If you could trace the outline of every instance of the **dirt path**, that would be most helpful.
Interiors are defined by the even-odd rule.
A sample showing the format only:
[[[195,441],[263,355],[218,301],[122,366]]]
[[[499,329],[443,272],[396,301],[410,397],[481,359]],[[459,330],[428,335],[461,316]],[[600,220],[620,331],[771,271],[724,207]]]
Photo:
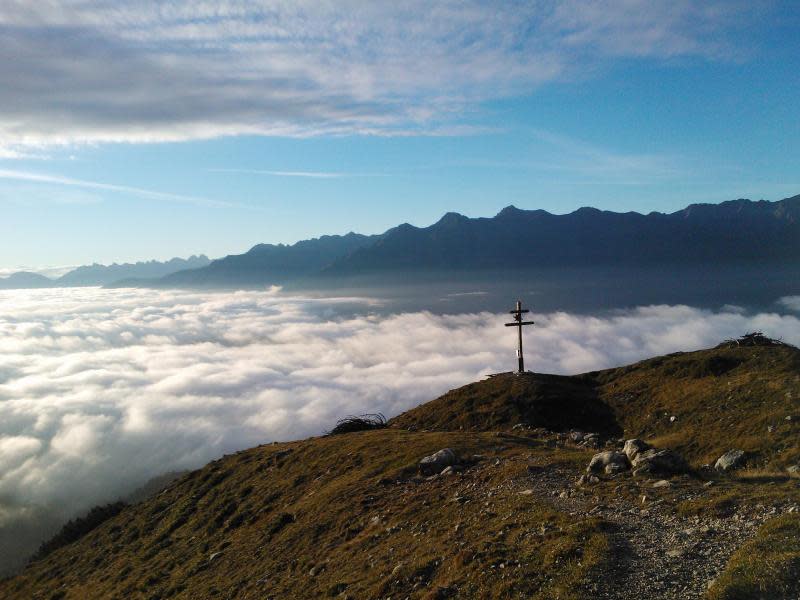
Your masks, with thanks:
[[[605,571],[596,574],[594,581],[587,585],[587,592],[592,598],[613,599],[645,598],[652,599],[679,599],[702,598],[711,583],[724,568],[731,554],[753,535],[764,521],[778,514],[772,509],[734,514],[727,518],[680,516],[663,500],[659,500],[659,488],[653,488],[654,479],[634,483],[628,478],[625,484],[634,487],[640,484],[641,494],[636,501],[628,494],[613,494],[613,499],[603,498],[591,486],[578,488],[574,484],[577,475],[572,471],[549,466],[534,470],[525,481],[519,482],[520,490],[531,489],[541,498],[551,503],[560,510],[576,516],[594,515],[610,523],[615,558]],[[675,502],[673,494],[669,500]]]

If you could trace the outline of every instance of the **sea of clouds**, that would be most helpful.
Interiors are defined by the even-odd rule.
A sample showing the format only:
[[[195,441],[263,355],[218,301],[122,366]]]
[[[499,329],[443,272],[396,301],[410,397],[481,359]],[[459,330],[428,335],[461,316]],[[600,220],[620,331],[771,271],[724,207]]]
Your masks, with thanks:
[[[60,520],[131,491],[151,477],[167,471],[197,467],[225,453],[267,442],[321,434],[344,415],[378,411],[391,416],[458,386],[515,366],[515,335],[503,326],[507,316],[490,313],[447,315],[417,312],[385,315],[378,310],[380,301],[354,298],[312,299],[287,295],[276,289],[241,292],[206,292],[81,288],[0,292],[0,538],[11,535],[24,519]],[[525,330],[527,368],[543,372],[574,373],[614,366],[673,351],[699,349],[755,329],[800,345],[800,296],[782,299],[777,312],[753,314],[734,306],[711,312],[686,306],[649,306],[597,316],[557,313],[532,315],[538,324]]]

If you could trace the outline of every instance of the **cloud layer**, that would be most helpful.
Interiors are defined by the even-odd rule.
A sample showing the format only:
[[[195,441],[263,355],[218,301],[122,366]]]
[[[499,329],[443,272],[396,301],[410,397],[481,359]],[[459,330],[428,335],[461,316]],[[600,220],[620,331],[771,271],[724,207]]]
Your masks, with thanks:
[[[298,135],[357,133],[396,135],[463,132],[469,129],[459,118],[484,100],[528,93],[544,82],[588,75],[606,62],[621,58],[672,59],[676,57],[731,58],[737,49],[736,28],[754,17],[743,2],[632,1],[557,0],[495,3],[466,0],[393,2],[229,1],[163,2],[140,0],[126,2],[51,0],[44,2],[9,0],[0,5],[0,49],[7,58],[0,68],[0,80],[14,84],[0,86],[0,137],[6,146],[4,156],[13,156],[27,146],[71,142],[180,140],[239,134]]]
[[[357,299],[310,300],[282,295],[278,290],[211,294],[139,290],[59,289],[0,293],[0,503],[19,506],[50,505],[69,513],[110,498],[165,470],[195,467],[223,453],[266,442],[319,434],[344,415],[374,410],[391,416],[456,386],[514,366],[514,339],[502,326],[502,316],[487,313],[447,316],[418,312],[379,317]],[[800,321],[796,316],[773,314],[746,315],[734,307],[718,314],[683,306],[654,306],[600,318],[559,313],[535,316],[540,325],[527,332],[528,367],[540,371],[572,373],[627,363],[648,356],[709,345],[756,328],[800,344]],[[352,307],[361,305],[363,316],[352,316]]]

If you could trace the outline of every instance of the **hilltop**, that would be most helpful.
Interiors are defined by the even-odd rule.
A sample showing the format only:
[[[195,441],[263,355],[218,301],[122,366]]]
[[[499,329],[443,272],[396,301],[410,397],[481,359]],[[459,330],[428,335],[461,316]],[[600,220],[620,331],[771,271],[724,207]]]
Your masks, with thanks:
[[[786,345],[742,346],[732,342],[712,349],[653,358],[629,366],[567,377],[538,374],[500,374],[455,390],[390,420],[387,428],[261,446],[224,457],[177,479],[161,492],[110,517],[79,540],[53,551],[0,585],[3,598],[544,598],[796,598],[800,559],[800,481],[793,472],[800,459],[800,350]],[[630,470],[588,476],[584,470],[595,452],[619,449],[624,438],[637,438],[685,457],[686,469],[671,474],[633,475]],[[723,474],[704,466],[732,448],[746,451],[741,468]],[[420,460],[449,447],[455,456],[449,468],[420,471]]]

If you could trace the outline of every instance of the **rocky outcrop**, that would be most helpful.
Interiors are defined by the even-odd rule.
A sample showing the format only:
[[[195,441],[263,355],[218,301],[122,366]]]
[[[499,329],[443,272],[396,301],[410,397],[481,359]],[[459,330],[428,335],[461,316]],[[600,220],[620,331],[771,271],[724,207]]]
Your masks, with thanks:
[[[642,440],[636,439],[630,439],[625,442],[622,452],[614,450],[605,451],[594,455],[587,469],[587,473],[603,473],[611,475],[632,469],[634,475],[644,474],[649,475],[668,476],[686,472],[689,468],[685,460],[678,454],[670,450],[654,448]]]

